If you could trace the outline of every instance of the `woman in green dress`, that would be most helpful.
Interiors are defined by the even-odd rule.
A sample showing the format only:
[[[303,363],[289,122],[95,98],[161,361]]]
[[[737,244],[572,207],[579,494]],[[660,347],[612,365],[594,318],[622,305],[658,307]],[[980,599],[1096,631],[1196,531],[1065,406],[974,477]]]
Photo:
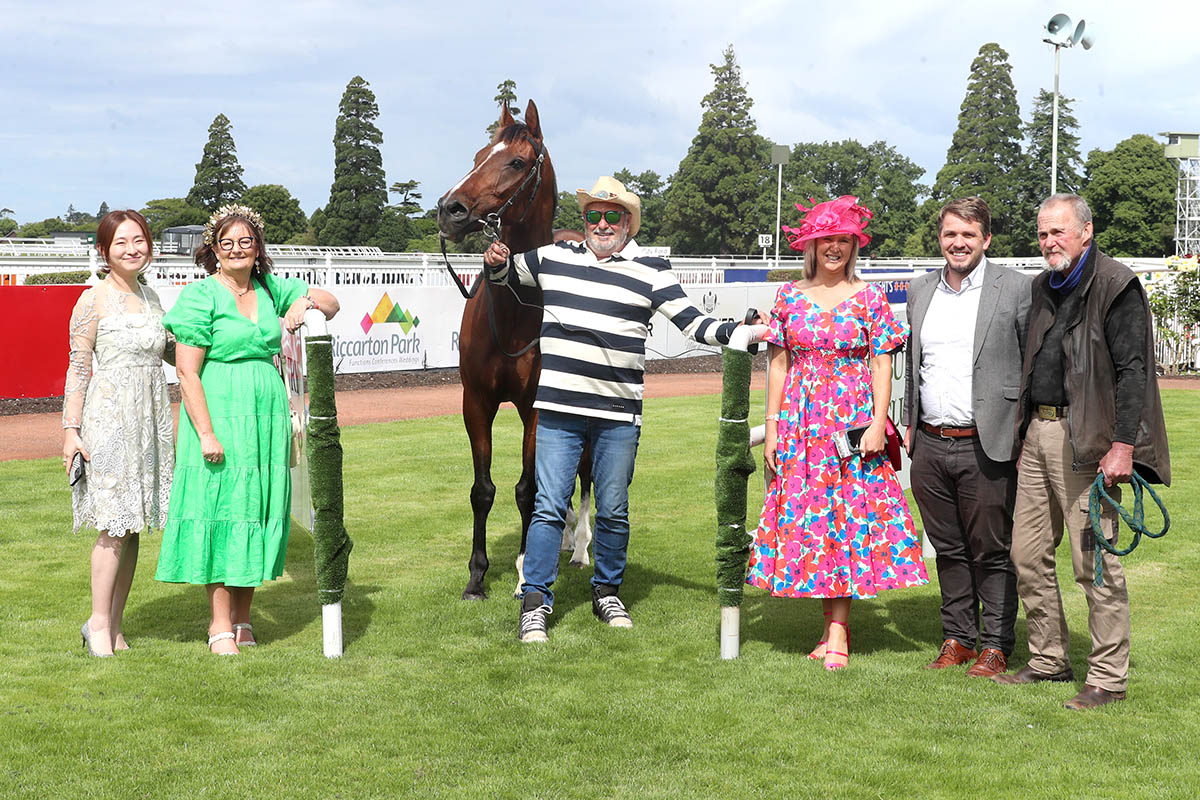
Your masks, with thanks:
[[[250,624],[250,608],[255,587],[282,575],[290,524],[290,456],[291,428],[286,389],[272,360],[281,348],[280,317],[289,331],[299,328],[307,311],[315,308],[331,319],[340,307],[333,295],[294,278],[278,278],[270,274],[271,262],[265,251],[261,216],[245,206],[224,206],[211,216],[195,260],[210,276],[186,286],[162,323],[177,338],[176,365],[183,400],[172,491],[156,575],[159,581],[206,585],[211,611],[208,642],[211,652],[230,655],[255,642]]]

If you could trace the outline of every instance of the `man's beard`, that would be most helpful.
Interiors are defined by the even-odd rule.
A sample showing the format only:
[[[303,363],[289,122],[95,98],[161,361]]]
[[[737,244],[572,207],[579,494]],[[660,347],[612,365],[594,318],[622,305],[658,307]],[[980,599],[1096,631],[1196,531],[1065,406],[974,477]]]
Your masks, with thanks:
[[[974,260],[965,265],[955,265],[948,257],[946,260],[946,265],[951,271],[964,276],[970,274],[982,261],[984,257],[984,253],[980,252],[974,258]]]
[[[1059,258],[1058,265],[1053,265],[1044,256],[1044,270],[1061,273],[1070,270],[1072,266],[1072,260],[1061,253],[1055,253]]]
[[[585,240],[589,247],[596,256],[601,259],[606,258],[619,251],[628,241],[628,235],[614,235],[606,238],[605,240],[600,240],[591,233],[585,233]]]

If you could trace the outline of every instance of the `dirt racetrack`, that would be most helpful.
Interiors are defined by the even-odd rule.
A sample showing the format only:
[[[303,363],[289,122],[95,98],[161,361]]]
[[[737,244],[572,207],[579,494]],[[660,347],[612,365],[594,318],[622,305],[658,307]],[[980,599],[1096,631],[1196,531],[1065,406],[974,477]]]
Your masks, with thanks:
[[[461,386],[455,382],[440,385],[339,391],[337,395],[338,417],[341,425],[354,425],[461,413]],[[0,416],[0,461],[7,460],[44,458],[60,455],[62,447],[61,412],[42,412]],[[679,374],[645,374],[645,398],[650,398],[721,393],[721,374],[712,372]],[[764,377],[761,370],[755,372],[753,387],[762,389]],[[174,414],[178,420],[178,403]]]
[[[413,385],[390,388],[339,390],[337,396],[339,422],[343,425],[354,425],[461,413],[461,388],[455,373],[434,385]],[[0,417],[0,461],[45,458],[61,454],[62,445],[61,416],[59,412],[12,414]],[[645,395],[646,399],[721,393],[721,376],[720,372],[647,373],[645,377]],[[1159,378],[1162,389],[1200,389],[1200,380],[1192,378]],[[756,367],[751,388],[762,389],[764,384],[764,370]],[[765,364],[765,358],[760,355],[756,361]],[[174,416],[178,419],[177,403]],[[693,359],[697,363],[707,359]]]

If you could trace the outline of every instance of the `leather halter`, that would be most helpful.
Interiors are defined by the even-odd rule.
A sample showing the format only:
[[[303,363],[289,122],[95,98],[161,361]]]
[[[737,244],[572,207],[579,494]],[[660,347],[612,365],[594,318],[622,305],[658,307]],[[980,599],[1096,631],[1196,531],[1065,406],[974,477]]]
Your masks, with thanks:
[[[537,156],[519,185],[504,203],[495,211],[478,220],[487,236],[495,242],[501,239],[502,218],[531,180],[535,181],[522,215],[516,223],[521,224],[526,218],[534,203],[542,182],[542,169],[546,154],[542,143],[526,135],[525,139],[532,145]],[[439,236],[444,263],[458,289],[464,298],[469,300],[478,288],[478,282],[468,291],[452,267],[448,259],[444,236]]]
[[[518,186],[500,207],[479,220],[485,234],[493,241],[501,240],[502,217],[511,207],[532,180],[534,184],[524,209],[516,224],[524,222],[534,203],[542,181],[542,170],[546,155],[544,144],[526,135],[526,140],[532,145],[537,156]],[[519,358],[539,343],[540,337],[536,337],[515,353],[509,353],[503,348],[495,319],[494,300],[488,286],[484,288],[489,326],[498,350],[508,358]],[[481,271],[479,278],[468,292],[448,260],[445,237],[441,235],[440,242],[444,264],[464,299],[470,300],[478,290],[481,283],[489,283],[485,271]]]

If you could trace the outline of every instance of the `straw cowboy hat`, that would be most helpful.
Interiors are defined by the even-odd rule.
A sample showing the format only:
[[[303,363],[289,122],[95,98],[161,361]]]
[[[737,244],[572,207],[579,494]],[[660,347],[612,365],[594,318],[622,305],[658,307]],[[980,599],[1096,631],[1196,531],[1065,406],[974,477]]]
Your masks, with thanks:
[[[641,202],[639,196],[627,190],[623,184],[610,176],[602,176],[596,182],[590,192],[583,189],[578,189],[576,194],[579,207],[581,211],[585,211],[589,205],[595,202],[607,202],[620,205],[630,213],[631,217],[629,236],[634,237],[640,228],[641,214]]]

